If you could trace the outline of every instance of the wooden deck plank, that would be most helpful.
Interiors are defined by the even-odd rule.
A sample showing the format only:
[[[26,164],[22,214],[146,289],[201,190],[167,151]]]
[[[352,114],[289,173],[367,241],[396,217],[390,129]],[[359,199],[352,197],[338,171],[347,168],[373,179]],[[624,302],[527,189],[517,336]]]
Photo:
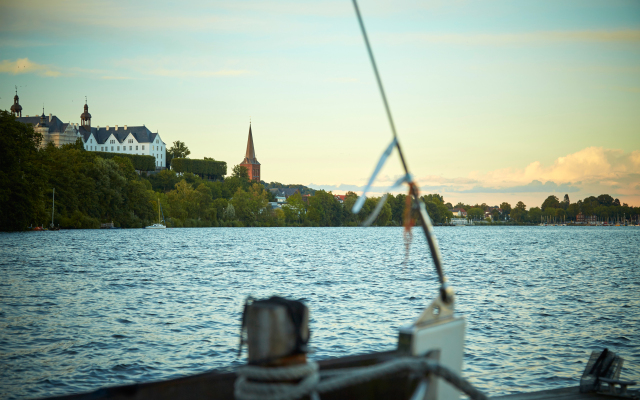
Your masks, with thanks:
[[[491,398],[494,400],[601,400],[624,399],[629,399],[628,397],[624,397],[594,393],[579,393],[579,387],[575,387],[563,388],[559,389],[547,390],[535,392],[523,393],[501,396]]]

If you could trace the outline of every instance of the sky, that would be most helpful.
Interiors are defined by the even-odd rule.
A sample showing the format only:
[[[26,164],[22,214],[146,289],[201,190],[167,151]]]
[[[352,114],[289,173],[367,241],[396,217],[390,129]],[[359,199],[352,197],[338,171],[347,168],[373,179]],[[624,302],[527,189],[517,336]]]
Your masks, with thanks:
[[[211,157],[227,162],[230,169],[243,160],[250,121],[264,181],[306,185],[340,194],[348,190],[361,191],[392,137],[351,1],[114,1],[52,1],[0,2],[0,108],[9,110],[17,84],[24,116],[50,112],[65,122],[79,122],[86,95],[93,125],[146,125],[169,145],[177,139],[186,143],[193,158]],[[631,205],[640,206],[640,1],[383,1],[361,0],[360,5],[410,172],[425,193],[441,193],[447,202],[501,204],[522,201],[529,207],[539,206],[547,196],[569,194],[571,201],[605,193]],[[398,156],[394,152],[374,184],[373,194],[383,192],[403,173]]]

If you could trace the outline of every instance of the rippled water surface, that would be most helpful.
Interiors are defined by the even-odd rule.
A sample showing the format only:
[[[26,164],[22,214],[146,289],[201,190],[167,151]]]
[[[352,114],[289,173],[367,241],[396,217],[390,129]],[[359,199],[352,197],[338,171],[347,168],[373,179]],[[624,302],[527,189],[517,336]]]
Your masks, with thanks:
[[[0,234],[0,398],[32,398],[93,390],[103,386],[172,378],[241,363],[236,357],[241,309],[245,296],[266,297],[274,294],[305,300],[311,311],[313,358],[318,359],[393,349],[398,327],[411,322],[437,293],[436,275],[426,253],[424,240],[416,229],[409,262],[405,265],[401,228],[216,228],[206,229],[67,231]],[[608,347],[627,359],[623,376],[640,379],[640,229],[628,227],[462,227],[436,229],[449,279],[457,294],[457,312],[467,318],[467,330],[464,375],[490,395],[577,385],[591,350]]]

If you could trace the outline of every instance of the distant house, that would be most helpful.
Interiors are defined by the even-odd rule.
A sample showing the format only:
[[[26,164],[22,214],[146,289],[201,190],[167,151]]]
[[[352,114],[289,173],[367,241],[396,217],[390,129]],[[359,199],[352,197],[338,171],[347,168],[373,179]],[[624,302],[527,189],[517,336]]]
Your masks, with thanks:
[[[278,203],[285,203],[287,199],[291,196],[295,195],[296,193],[300,194],[300,191],[296,188],[273,188],[268,190],[272,193],[273,193]]]
[[[343,204],[345,199],[346,195],[334,195],[334,198],[341,204]]]
[[[126,154],[154,156],[156,169],[162,169],[166,167],[166,145],[162,140],[157,132],[152,132],[145,126],[130,126],[124,125],[122,128],[117,125],[111,128],[108,125],[102,128],[98,126],[94,127],[91,126],[91,115],[88,111],[88,105],[84,104],[84,112],[80,115],[81,123],[79,131],[83,139],[85,150],[90,151],[121,153]]]
[[[467,213],[465,209],[461,208],[454,208],[451,210],[449,210],[453,213],[454,217],[466,217],[467,215]]]

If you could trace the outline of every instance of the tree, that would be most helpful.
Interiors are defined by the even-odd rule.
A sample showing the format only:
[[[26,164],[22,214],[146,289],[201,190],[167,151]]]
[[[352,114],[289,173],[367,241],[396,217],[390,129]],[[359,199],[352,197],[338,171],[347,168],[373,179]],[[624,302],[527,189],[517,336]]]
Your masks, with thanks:
[[[597,197],[597,202],[601,205],[605,206],[609,206],[613,205],[614,201],[613,197],[607,194],[603,194]]]
[[[305,217],[305,206],[299,191],[294,194],[287,199],[287,204],[283,205],[282,209],[285,215],[285,220],[288,222],[299,223],[303,221]]]
[[[508,202],[504,202],[500,204],[500,208],[501,208],[503,212],[503,216],[506,221],[507,217],[511,212],[511,206]]]
[[[482,208],[478,207],[474,207],[467,210],[467,218],[471,220],[479,220],[484,219],[484,216],[485,212]]]
[[[44,215],[44,195],[45,186],[50,190],[50,186],[46,184],[45,177],[38,152],[38,148],[42,140],[42,136],[34,131],[32,127],[19,122],[6,111],[0,111],[0,230],[23,230],[33,223],[42,223]]]
[[[241,179],[245,179],[249,180],[249,175],[248,170],[245,166],[237,165],[233,167],[232,177],[240,178]]]
[[[172,159],[173,158],[188,158],[188,157],[191,153],[187,146],[186,146],[184,142],[180,141],[175,141],[174,143],[173,141],[173,146],[168,150],[168,154],[170,154]]]
[[[569,196],[570,195],[566,194],[565,193],[563,201],[566,205],[566,206],[570,205],[570,201]]]
[[[528,215],[528,220],[531,222],[536,223],[540,223],[542,214],[542,210],[537,207],[533,207],[529,210]]]
[[[550,207],[555,208],[559,208],[560,206],[559,199],[554,195],[550,195],[552,196],[548,196],[542,204],[541,209],[544,210]]]
[[[520,222],[524,221],[527,215],[526,209],[526,205],[521,201],[519,201],[516,205],[511,211],[511,218],[516,221]]]

